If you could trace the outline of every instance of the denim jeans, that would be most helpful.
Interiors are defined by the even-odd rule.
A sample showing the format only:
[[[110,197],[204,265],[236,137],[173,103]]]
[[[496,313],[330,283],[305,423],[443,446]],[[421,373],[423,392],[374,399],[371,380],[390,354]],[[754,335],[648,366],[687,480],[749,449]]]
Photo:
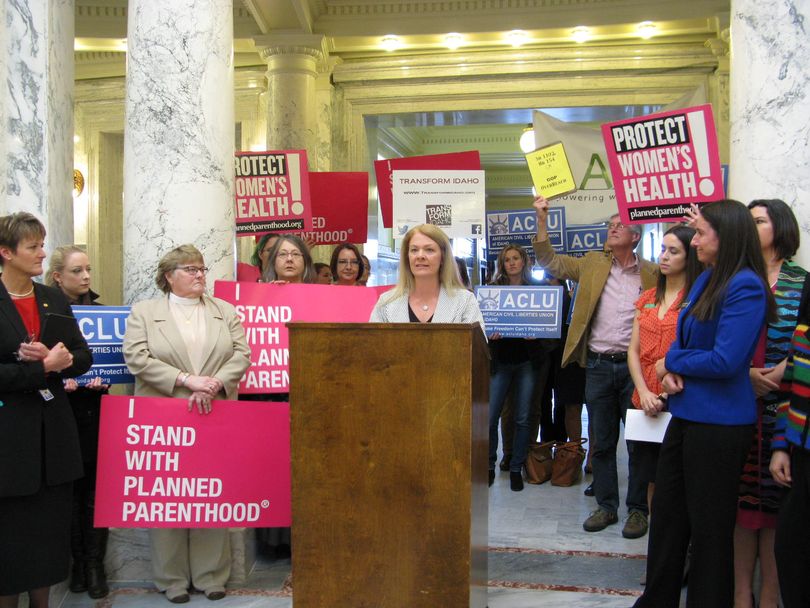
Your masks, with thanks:
[[[513,385],[512,399],[514,423],[515,428],[510,471],[521,472],[527,453],[529,441],[529,416],[536,375],[531,361],[513,364],[493,361],[494,371],[490,377],[489,430],[489,469],[494,471],[497,458],[498,438],[498,426],[502,409],[509,389]]]
[[[592,425],[591,461],[593,470],[593,490],[597,503],[604,510],[614,514],[618,511],[619,499],[616,451],[620,432],[620,423],[624,422],[628,407],[632,407],[631,398],[634,387],[626,361],[614,361],[589,354],[586,367],[586,384],[585,393],[588,412]],[[628,488],[626,502],[628,511],[636,510],[646,514],[648,510],[646,502],[646,484],[641,483],[637,463],[638,456],[634,449],[635,442],[627,441],[629,460]]]

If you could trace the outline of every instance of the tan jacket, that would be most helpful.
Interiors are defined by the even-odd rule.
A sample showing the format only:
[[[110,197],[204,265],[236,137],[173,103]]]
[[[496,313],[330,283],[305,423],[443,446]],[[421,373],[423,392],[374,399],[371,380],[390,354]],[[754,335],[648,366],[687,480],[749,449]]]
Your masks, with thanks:
[[[563,354],[562,366],[567,365],[574,360],[584,367],[586,363],[591,322],[611,269],[613,258],[612,253],[600,252],[590,252],[580,258],[557,254],[548,240],[532,242],[537,263],[548,270],[556,277],[562,279],[570,279],[579,283],[574,309]],[[639,258],[642,291],[655,286],[657,278],[657,264]]]
[[[132,307],[123,344],[123,352],[126,363],[136,380],[135,394],[139,396],[152,396],[185,398],[192,393],[188,388],[175,386],[176,377],[182,372],[191,372],[191,365],[185,344],[179,332],[169,307],[168,295],[156,299],[140,302]],[[224,389],[217,398],[236,399],[238,384],[250,364],[250,351],[245,338],[244,330],[232,305],[222,300],[203,295],[206,325],[206,341],[200,375],[216,377],[223,382]]]

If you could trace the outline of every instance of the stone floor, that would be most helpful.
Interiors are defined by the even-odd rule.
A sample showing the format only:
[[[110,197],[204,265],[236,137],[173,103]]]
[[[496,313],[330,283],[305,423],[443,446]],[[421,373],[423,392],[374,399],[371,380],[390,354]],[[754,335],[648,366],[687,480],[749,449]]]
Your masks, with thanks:
[[[583,496],[583,490],[591,478],[587,475],[581,484],[568,488],[554,487],[547,483],[540,486],[527,485],[524,491],[518,493],[510,491],[508,473],[499,473],[490,492],[489,546],[489,608],[559,607],[606,608],[630,607],[641,590],[640,579],[644,571],[647,538],[628,540],[621,537],[621,522],[599,533],[585,533],[581,524],[595,506],[594,499]],[[229,590],[229,596],[215,604],[216,608],[291,608],[294,596],[284,583],[290,571],[290,560],[274,560],[260,557],[243,587]],[[68,608],[141,608],[171,605],[148,585],[114,585],[110,596],[100,601],[92,601],[85,595],[66,593],[53,604]],[[626,453],[622,445],[619,464],[622,497],[626,486]],[[202,594],[194,594],[189,605],[213,606]]]

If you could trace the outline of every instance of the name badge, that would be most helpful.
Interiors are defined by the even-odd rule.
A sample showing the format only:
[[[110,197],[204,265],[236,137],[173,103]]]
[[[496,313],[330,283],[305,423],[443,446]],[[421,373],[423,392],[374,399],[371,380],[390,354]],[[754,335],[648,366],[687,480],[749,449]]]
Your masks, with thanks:
[[[39,390],[39,392],[42,397],[46,402],[50,401],[54,399],[54,396],[49,389],[41,389],[43,390]]]

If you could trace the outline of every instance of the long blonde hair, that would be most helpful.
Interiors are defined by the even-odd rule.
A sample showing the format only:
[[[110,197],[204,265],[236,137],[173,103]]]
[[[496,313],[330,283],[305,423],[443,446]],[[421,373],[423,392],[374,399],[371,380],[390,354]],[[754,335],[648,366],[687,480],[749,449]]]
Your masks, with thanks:
[[[45,278],[45,284],[49,286],[57,286],[53,273],[63,273],[67,260],[73,253],[81,253],[86,254],[86,250],[74,245],[67,245],[56,248],[50,255],[48,269]]]
[[[440,286],[449,292],[466,289],[459,278],[457,266],[453,254],[449,239],[441,229],[431,224],[421,224],[410,229],[403,238],[400,251],[400,260],[397,286],[385,295],[390,294],[388,301],[410,294],[415,286],[415,279],[410,267],[408,251],[411,241],[415,234],[419,233],[435,241],[439,247],[442,256],[439,273]]]

